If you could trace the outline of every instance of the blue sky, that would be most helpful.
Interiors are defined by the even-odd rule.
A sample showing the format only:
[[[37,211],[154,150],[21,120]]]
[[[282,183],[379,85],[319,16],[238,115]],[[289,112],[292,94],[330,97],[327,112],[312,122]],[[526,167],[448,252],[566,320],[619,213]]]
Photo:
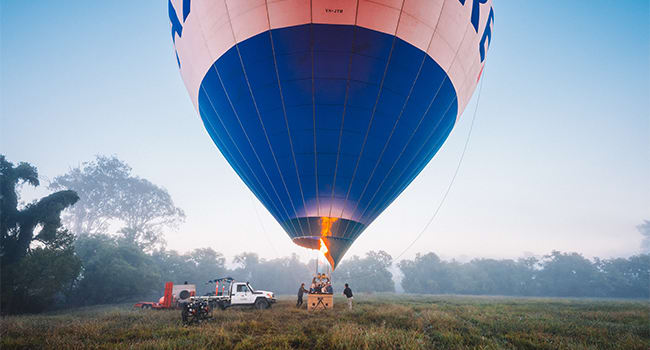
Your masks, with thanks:
[[[554,249],[580,252],[587,256],[627,256],[638,252],[641,236],[634,227],[650,216],[650,13],[648,1],[611,2],[521,1],[496,1],[493,40],[489,51],[476,123],[460,173],[436,220],[404,257],[411,257],[418,252],[434,251],[444,257],[517,257],[526,254],[545,254]],[[295,252],[306,258],[314,254],[294,246],[278,224],[254,198],[214,146],[193,107],[178,72],[164,1],[29,1],[9,0],[0,2],[1,29],[0,96],[0,152],[14,162],[27,161],[37,166],[43,179],[49,179],[100,154],[114,154],[132,165],[135,173],[165,187],[187,214],[187,222],[177,231],[167,232],[168,247],[182,251],[208,246],[231,256],[242,251],[255,251],[268,258]],[[477,98],[476,93],[442,150],[403,194],[358,239],[346,256],[382,248],[395,256],[419,233],[440,201],[454,171],[466,138]],[[25,189],[25,200],[47,192]]]

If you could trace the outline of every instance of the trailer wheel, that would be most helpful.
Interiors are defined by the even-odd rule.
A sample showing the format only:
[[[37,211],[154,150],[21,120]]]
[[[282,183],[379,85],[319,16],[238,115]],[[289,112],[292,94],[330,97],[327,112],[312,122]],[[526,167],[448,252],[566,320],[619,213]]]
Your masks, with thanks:
[[[147,304],[144,304],[140,307],[143,309],[151,309],[151,305]]]
[[[266,299],[262,298],[258,298],[255,302],[255,308],[260,310],[263,309],[268,309],[270,305]]]

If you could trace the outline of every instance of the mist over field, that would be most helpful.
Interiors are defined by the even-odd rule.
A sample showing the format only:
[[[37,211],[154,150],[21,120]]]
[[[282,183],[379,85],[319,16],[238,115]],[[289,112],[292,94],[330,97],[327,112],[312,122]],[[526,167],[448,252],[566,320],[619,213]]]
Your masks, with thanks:
[[[224,253],[212,247],[198,247],[184,254],[166,247],[164,229],[178,229],[187,216],[165,189],[133,174],[131,167],[116,157],[100,156],[50,180],[48,189],[57,192],[29,204],[17,205],[20,192],[5,186],[3,216],[4,235],[2,311],[8,313],[36,312],[66,307],[158,299],[166,282],[196,284],[198,295],[214,292],[216,285],[209,282],[217,278],[231,277],[280,294],[293,295],[301,283],[309,283],[314,273],[331,271],[322,253],[308,262],[295,255],[263,259],[258,253],[242,251],[229,260]],[[341,294],[345,283],[352,285],[356,291],[369,293],[396,292],[431,294],[503,295],[512,296],[650,298],[650,254],[635,255],[627,258],[588,259],[578,253],[554,251],[540,257],[531,256],[514,259],[497,259],[477,258],[462,262],[451,259],[442,259],[434,252],[419,253],[412,259],[395,259],[387,252],[381,250],[348,257],[331,274],[334,291]],[[13,164],[2,156],[3,183],[38,185],[38,169],[26,163]],[[646,221],[637,227],[642,234],[647,234],[650,222]],[[49,281],[49,288],[41,288],[44,279]]]

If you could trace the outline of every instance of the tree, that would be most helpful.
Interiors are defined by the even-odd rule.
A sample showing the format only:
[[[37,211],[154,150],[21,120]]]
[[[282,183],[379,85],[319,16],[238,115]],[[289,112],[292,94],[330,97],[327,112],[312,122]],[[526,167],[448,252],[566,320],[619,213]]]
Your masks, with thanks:
[[[300,262],[298,256],[294,254],[290,257],[285,257],[268,260],[259,258],[258,254],[245,252],[236,256],[233,261],[238,267],[228,273],[230,276],[238,280],[246,281],[250,281],[253,286],[261,289],[270,290],[278,294],[295,294],[301,283],[308,283],[312,277],[310,270],[306,264]]]
[[[650,253],[650,221],[648,220],[643,220],[645,221],[641,224],[637,226],[638,231],[640,232],[643,237],[641,244],[641,252],[644,253]]]
[[[218,277],[223,277],[227,274],[227,270],[225,266],[225,259],[221,253],[217,252],[210,248],[198,248],[186,254],[179,254],[175,251],[165,251],[161,250],[153,253],[152,258],[160,273],[159,285],[163,285],[167,281],[171,281],[178,284],[189,280],[197,286],[197,293],[202,294],[210,292],[214,292],[214,286],[205,283]]]
[[[595,258],[593,262],[577,253],[565,253],[555,251],[539,260],[533,257],[515,260],[475,259],[467,263],[460,263],[455,261],[447,262],[441,260],[433,253],[422,255],[418,254],[414,260],[403,260],[398,264],[403,274],[402,284],[405,291],[409,293],[449,293],[487,295],[557,296],[574,297],[607,297],[650,298],[650,254],[643,254],[631,257],[606,260]]]
[[[18,194],[15,188],[22,183],[28,183],[33,186],[39,185],[37,168],[24,162],[15,167],[5,159],[5,155],[0,155],[0,210],[2,214],[0,218],[0,246],[3,265],[15,263],[27,254],[30,244],[35,240],[45,244],[57,239],[57,234],[61,226],[61,221],[60,217],[61,211],[77,202],[79,198],[75,192],[70,190],[59,191],[29,204],[22,210],[18,210]],[[39,232],[34,236],[34,231],[39,228]]]
[[[214,287],[205,283],[209,280],[212,280],[218,277],[222,277],[226,274],[225,262],[225,258],[221,253],[217,252],[211,248],[197,248],[187,254],[188,260],[192,266],[193,276],[192,281],[196,282],[197,293],[204,294],[208,292],[214,292]]]
[[[89,235],[84,234],[77,237],[75,244],[76,251],[83,265],[80,281],[76,290],[77,299],[80,303],[87,304],[109,303],[122,302],[155,293],[160,292],[158,284],[160,278],[160,274],[150,255],[145,254],[135,243],[124,239],[101,234]]]
[[[307,283],[311,280],[312,274],[307,265],[301,262],[295,253],[290,257],[284,257],[267,260],[263,259],[257,264],[250,282],[254,283],[253,286],[261,289],[270,290],[278,294],[295,294],[301,283]]]
[[[358,256],[354,256],[350,259],[343,262],[332,275],[336,289],[342,290],[343,284],[347,282],[354,283],[354,288],[361,292],[394,292],[396,288],[392,279],[392,274],[388,269],[392,263],[392,257],[384,251],[369,251],[364,258],[359,258]]]
[[[54,305],[64,303],[66,298],[72,293],[81,269],[81,262],[75,254],[72,242],[73,236],[68,233],[62,233],[60,241],[55,245],[31,249],[24,258],[19,261],[14,268],[3,267],[3,312],[13,313],[32,312],[40,312]]]
[[[533,278],[535,258],[515,261],[508,259],[499,260],[498,259],[475,259],[456,268],[458,272],[453,274],[456,277],[453,289],[455,293],[470,294],[511,295],[527,295],[531,293],[530,289],[530,285]]]
[[[126,164],[115,157],[97,156],[94,161],[84,163],[80,166],[72,169],[64,175],[55,177],[48,187],[54,190],[64,188],[74,189],[81,198],[75,207],[71,208],[64,213],[63,218],[66,225],[75,233],[99,234],[108,233],[110,220],[119,215],[120,186],[130,177],[131,168]]]
[[[1,283],[1,312],[33,312],[40,311],[50,305],[55,295],[73,283],[79,272],[79,263],[74,254],[71,237],[66,230],[62,229],[60,215],[63,210],[77,202],[79,196],[72,190],[63,190],[49,195],[37,201],[33,201],[20,210],[18,206],[19,195],[17,188],[25,182],[33,186],[39,186],[38,173],[36,167],[24,162],[15,166],[6,159],[4,155],[0,155],[0,262],[2,266]]]
[[[76,234],[103,234],[108,232],[112,224],[121,225],[118,233],[121,237],[134,242],[147,251],[150,251],[165,244],[162,235],[163,228],[173,228],[184,221],[185,215],[183,211],[175,206],[171,197],[167,191],[145,179],[131,175],[131,167],[116,157],[97,156],[94,161],[87,162],[63,175],[56,177],[50,185],[50,189],[71,188],[79,194],[80,199],[79,204],[64,214],[64,220]]]
[[[599,282],[598,280],[599,276],[595,265],[578,253],[562,253],[558,251],[553,251],[550,255],[546,255],[541,263],[543,268],[538,274],[538,279],[541,289],[542,295],[559,296],[601,296],[596,293]]]
[[[260,264],[260,259],[257,253],[245,252],[237,255],[233,258],[233,262],[240,266],[233,271],[237,278],[244,280],[250,280],[257,275],[257,269]]]
[[[446,263],[439,258],[435,253],[429,253],[422,255],[418,253],[414,260],[402,260],[398,265],[404,276],[402,280],[402,285],[405,291],[411,293],[426,293],[430,294],[441,293],[448,293],[453,291],[452,284],[453,278]]]
[[[603,276],[602,280],[603,282],[599,289],[602,290],[602,294],[609,297],[638,298],[646,298],[650,297],[650,254],[643,254],[641,255],[633,256],[627,259],[622,258],[618,258],[606,260],[597,260],[597,265]]]

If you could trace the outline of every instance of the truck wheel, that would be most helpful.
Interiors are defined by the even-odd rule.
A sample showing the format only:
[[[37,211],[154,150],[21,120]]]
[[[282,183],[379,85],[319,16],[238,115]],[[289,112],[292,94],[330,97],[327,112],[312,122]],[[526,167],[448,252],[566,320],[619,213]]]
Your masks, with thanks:
[[[270,306],[267,300],[262,298],[260,298],[255,301],[255,308],[260,310],[262,309],[266,309]]]

